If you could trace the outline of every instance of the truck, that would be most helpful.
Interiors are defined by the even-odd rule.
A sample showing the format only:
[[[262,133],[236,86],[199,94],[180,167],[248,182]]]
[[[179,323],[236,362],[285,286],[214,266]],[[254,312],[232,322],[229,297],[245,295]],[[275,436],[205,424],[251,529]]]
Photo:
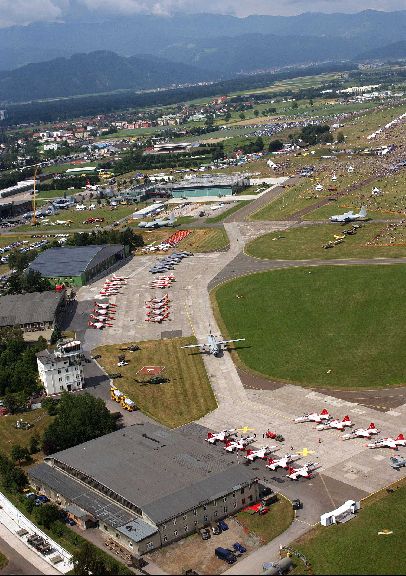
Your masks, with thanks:
[[[237,561],[237,557],[231,550],[223,548],[224,547],[217,547],[215,550],[215,555],[220,559],[225,561],[229,564],[233,564]]]

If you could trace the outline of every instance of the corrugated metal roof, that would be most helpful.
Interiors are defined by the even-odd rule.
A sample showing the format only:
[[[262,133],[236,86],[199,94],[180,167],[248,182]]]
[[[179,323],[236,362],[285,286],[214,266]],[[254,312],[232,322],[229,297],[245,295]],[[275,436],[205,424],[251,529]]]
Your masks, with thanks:
[[[50,248],[39,254],[35,260],[30,264],[29,268],[40,272],[43,277],[70,277],[79,276],[87,270],[92,268],[97,264],[123,249],[123,245],[114,244],[112,245],[95,245],[71,247]]]
[[[205,442],[207,430],[197,425],[176,430],[169,430],[151,423],[140,425],[134,425],[58,453],[48,458],[67,465],[93,478],[120,496],[144,510],[151,519],[156,522],[178,514],[218,495],[222,495],[232,490],[233,486],[251,481],[255,478],[255,472],[238,463],[236,455],[228,453]]]
[[[58,306],[65,295],[59,292],[49,291],[45,292],[36,292],[24,294],[8,295],[0,297],[0,326],[7,326],[28,324],[46,322],[53,322]]]

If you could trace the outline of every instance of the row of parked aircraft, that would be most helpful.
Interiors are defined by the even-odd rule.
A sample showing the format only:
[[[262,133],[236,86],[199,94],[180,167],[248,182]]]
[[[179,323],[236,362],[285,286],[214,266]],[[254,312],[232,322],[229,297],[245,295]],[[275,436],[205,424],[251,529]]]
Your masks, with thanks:
[[[150,288],[156,288],[167,289],[171,287],[172,283],[176,281],[175,277],[172,273],[166,276],[162,276],[153,280],[149,283]]]
[[[234,452],[238,450],[245,451],[245,457],[248,462],[252,462],[258,459],[267,460],[266,467],[274,471],[280,468],[288,470],[287,477],[292,480],[298,480],[300,477],[311,478],[315,470],[321,466],[316,462],[305,463],[302,467],[295,468],[291,465],[301,457],[297,454],[286,454],[278,459],[273,456],[269,457],[272,453],[278,450],[278,446],[265,446],[255,450],[246,448],[255,441],[255,436],[249,436],[237,438],[237,432],[234,428],[227,430],[223,430],[217,433],[209,432],[207,436],[206,441],[212,444],[219,442],[224,443],[224,449],[229,452]]]
[[[145,302],[146,310],[146,317],[145,321],[149,322],[160,323],[168,319],[170,315],[170,300],[168,294],[166,294],[161,298],[151,298]]]
[[[313,422],[317,423],[316,429],[320,431],[322,430],[333,429],[343,430],[347,427],[352,427],[353,423],[348,415],[341,420],[333,419],[328,410],[324,409],[319,413],[304,414],[304,415],[295,419],[295,423]],[[388,447],[396,450],[400,446],[406,446],[406,440],[403,434],[399,434],[395,439],[390,437],[378,439],[367,444],[367,447],[374,448]],[[348,440],[358,438],[364,438],[369,439],[373,436],[382,432],[376,428],[375,424],[372,421],[367,428],[358,428],[341,436],[342,440]]]
[[[94,308],[92,312],[89,316],[88,326],[92,328],[102,330],[105,328],[113,326],[112,322],[114,321],[117,309],[117,305],[109,301],[102,300],[100,303],[96,298],[94,305]],[[97,298],[103,299],[118,294],[120,289],[127,284],[128,278],[119,276],[113,274],[111,279],[106,279],[104,286],[101,290]]]

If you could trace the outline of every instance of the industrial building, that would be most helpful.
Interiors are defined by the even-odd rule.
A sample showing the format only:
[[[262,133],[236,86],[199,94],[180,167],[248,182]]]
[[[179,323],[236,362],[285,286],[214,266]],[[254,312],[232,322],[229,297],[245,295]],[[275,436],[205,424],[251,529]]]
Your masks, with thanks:
[[[54,350],[43,350],[37,354],[37,361],[39,377],[47,395],[58,394],[65,390],[69,392],[82,389],[84,384],[84,375],[83,370],[84,358],[80,341],[70,340],[63,340],[59,342]]]
[[[59,292],[46,291],[12,295],[7,295],[0,297],[0,327],[18,327],[22,329],[25,340],[37,339],[40,335],[49,338],[56,324],[63,313],[65,305],[65,291]]]
[[[244,174],[234,174],[230,175],[215,175],[187,176],[182,181],[167,185],[165,188],[170,190],[173,197],[178,197],[183,198],[205,196],[227,196],[235,194],[247,188],[250,184],[250,180],[248,176]]]
[[[242,508],[259,499],[259,485],[254,470],[238,462],[238,455],[226,453],[222,447],[206,443],[207,429],[197,424],[189,424],[173,431],[152,423],[133,425],[77,446],[46,457],[45,462],[31,468],[29,472],[32,485],[66,509],[72,505],[97,521],[99,529],[132,555],[142,554],[180,539],[211,523],[235,513]]]
[[[69,247],[51,248],[39,254],[35,260],[29,266],[30,269],[40,272],[42,276],[47,277],[54,285],[76,286],[80,286],[84,285],[101,274],[106,273],[127,257],[129,253],[129,248],[122,245],[115,244],[113,245],[93,245],[73,247]]]

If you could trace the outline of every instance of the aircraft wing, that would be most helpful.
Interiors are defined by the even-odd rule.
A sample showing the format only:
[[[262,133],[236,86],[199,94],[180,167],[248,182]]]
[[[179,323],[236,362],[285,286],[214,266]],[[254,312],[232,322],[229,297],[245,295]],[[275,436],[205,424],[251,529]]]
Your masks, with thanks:
[[[205,344],[197,344],[195,345],[187,345],[180,347],[183,348],[193,348],[197,347],[201,348],[205,346]]]
[[[241,338],[239,339],[234,339],[218,341],[217,343],[219,344],[223,344],[232,342],[245,341],[245,338]]]

